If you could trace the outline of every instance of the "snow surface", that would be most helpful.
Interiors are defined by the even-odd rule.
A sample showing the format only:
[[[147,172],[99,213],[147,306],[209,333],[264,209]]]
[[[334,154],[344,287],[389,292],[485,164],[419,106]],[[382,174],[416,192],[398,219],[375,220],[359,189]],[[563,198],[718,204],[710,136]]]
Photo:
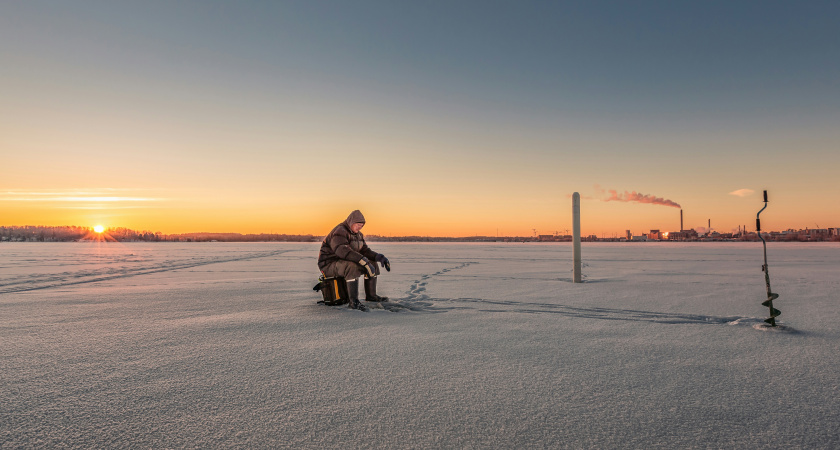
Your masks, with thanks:
[[[583,243],[585,283],[572,284],[570,244],[370,244],[391,259],[393,270],[379,281],[379,292],[394,299],[389,308],[361,312],[316,304],[317,244],[231,243],[1,243],[0,248],[0,447],[64,447],[515,448],[840,448],[840,305],[838,301],[840,249],[837,244],[768,244],[770,275],[784,329],[761,328],[766,312],[761,243]]]

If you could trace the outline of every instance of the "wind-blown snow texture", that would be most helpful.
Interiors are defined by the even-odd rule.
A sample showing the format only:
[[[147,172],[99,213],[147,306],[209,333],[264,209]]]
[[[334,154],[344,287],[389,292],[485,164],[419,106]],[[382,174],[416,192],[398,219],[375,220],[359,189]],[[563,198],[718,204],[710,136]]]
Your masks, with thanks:
[[[390,258],[394,269],[379,280],[379,293],[392,296],[393,305],[366,313],[316,304],[317,244],[188,244],[2,243],[0,251],[0,445],[4,448],[41,446],[108,447],[475,448],[599,448],[840,447],[840,305],[838,301],[840,250],[836,244],[768,244],[771,279],[786,330],[765,331],[758,326],[766,316],[761,244],[583,244],[585,284],[571,284],[571,246],[555,244],[371,244]]]

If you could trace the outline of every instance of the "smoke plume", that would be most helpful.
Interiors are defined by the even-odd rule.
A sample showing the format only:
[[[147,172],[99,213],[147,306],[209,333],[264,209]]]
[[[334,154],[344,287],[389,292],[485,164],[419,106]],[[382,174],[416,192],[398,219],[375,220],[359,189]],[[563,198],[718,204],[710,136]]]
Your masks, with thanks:
[[[615,190],[609,190],[609,197],[603,201],[635,202],[668,206],[677,208],[681,208],[680,204],[668,199],[661,198],[651,195],[647,195],[635,192],[636,191],[631,192],[625,191],[623,193],[619,193]]]

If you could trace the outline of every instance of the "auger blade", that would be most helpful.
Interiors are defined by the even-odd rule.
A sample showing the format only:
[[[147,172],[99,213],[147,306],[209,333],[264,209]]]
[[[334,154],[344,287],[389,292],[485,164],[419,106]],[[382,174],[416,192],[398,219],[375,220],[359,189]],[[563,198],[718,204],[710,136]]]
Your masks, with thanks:
[[[771,307],[772,305],[772,301],[780,297],[779,296],[779,295],[775,293],[771,293],[769,297],[766,301],[762,302],[762,306]]]
[[[774,318],[771,317],[771,318],[766,319],[763,321],[774,327],[776,326],[776,324]]]
[[[780,315],[781,313],[778,309],[772,308],[771,309],[771,314],[770,312],[771,318],[774,318]]]

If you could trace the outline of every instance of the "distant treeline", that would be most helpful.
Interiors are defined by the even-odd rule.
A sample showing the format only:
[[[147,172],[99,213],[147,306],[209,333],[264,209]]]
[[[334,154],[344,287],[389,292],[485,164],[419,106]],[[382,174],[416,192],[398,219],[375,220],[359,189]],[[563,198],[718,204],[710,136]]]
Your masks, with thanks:
[[[79,240],[91,234],[95,234],[92,228],[75,226],[60,226],[56,227],[38,226],[2,226],[0,229],[0,240],[5,241],[37,241],[41,242],[52,241],[72,241]]]
[[[25,242],[65,242],[85,240],[119,241],[172,242],[267,242],[271,241],[288,242],[318,242],[322,238],[311,235],[264,234],[216,233],[201,233],[165,234],[158,232],[132,230],[127,228],[110,228],[101,233],[96,233],[91,227],[67,226],[0,226],[0,241]]]
[[[203,232],[201,233],[189,233],[173,235],[166,235],[166,240],[170,240],[186,242],[207,242],[211,241],[226,242],[269,242],[273,241],[284,242],[319,242],[323,238],[310,235],[294,235],[269,233],[253,234],[227,233],[213,233]]]

